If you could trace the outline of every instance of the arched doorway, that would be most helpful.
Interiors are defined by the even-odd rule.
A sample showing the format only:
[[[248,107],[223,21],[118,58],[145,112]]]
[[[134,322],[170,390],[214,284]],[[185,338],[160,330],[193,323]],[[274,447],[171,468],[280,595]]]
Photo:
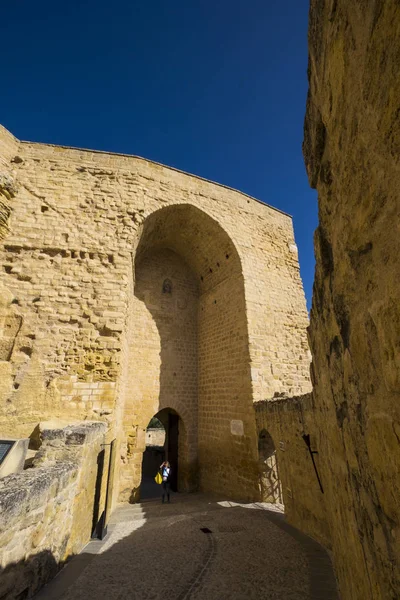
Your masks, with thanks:
[[[178,489],[211,491],[242,500],[255,500],[258,496],[257,439],[253,406],[245,292],[241,260],[233,241],[220,224],[203,211],[189,204],[180,204],[159,209],[147,217],[139,230],[133,265],[134,282],[127,338],[127,391],[123,416],[128,448],[121,468],[123,489],[119,499],[134,498],[128,488],[136,490],[141,482],[141,454],[145,449],[145,430],[151,417],[167,408],[179,414],[179,454]],[[243,465],[239,477],[234,461]]]
[[[281,483],[279,477],[278,464],[277,460],[276,449],[271,434],[264,428],[259,434],[258,442],[259,460],[260,494],[262,502],[278,503],[283,504],[283,500]]]
[[[183,422],[177,413],[172,409],[167,408],[158,412],[150,421],[146,431],[146,447],[143,453],[142,468],[142,476],[140,488],[140,498],[143,499],[160,496],[160,489],[158,484],[156,484],[154,479],[159,467],[163,461],[168,460],[171,465],[171,471],[170,484],[172,492],[186,491],[185,478],[185,465],[187,458],[185,455],[185,432]]]
[[[140,498],[143,499],[154,497],[159,495],[159,491],[158,486],[155,482],[154,478],[160,465],[165,459],[165,446],[166,432],[163,424],[157,417],[153,417],[150,421],[146,429],[146,447],[143,453],[142,468],[142,478],[140,486]]]

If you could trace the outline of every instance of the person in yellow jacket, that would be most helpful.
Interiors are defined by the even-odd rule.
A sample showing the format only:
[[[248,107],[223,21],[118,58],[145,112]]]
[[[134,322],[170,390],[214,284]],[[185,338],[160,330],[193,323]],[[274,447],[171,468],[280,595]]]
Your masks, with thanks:
[[[169,504],[170,501],[170,483],[169,483],[171,471],[170,463],[168,461],[164,461],[160,466],[160,470],[162,478],[162,503],[164,503],[165,495],[167,495],[167,500]]]

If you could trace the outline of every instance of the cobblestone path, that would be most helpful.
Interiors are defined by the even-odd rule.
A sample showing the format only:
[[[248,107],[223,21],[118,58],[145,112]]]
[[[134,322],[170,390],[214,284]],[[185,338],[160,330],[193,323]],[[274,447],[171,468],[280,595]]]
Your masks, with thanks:
[[[286,524],[283,516],[274,505],[262,504],[239,505],[231,502],[221,502],[203,495],[173,495],[171,504],[161,504],[160,500],[147,501],[139,505],[120,505],[112,515],[107,538],[102,542],[91,542],[78,557],[74,558],[49,585],[36,596],[36,600],[190,600],[252,600],[333,600],[338,598],[329,557],[319,545]]]

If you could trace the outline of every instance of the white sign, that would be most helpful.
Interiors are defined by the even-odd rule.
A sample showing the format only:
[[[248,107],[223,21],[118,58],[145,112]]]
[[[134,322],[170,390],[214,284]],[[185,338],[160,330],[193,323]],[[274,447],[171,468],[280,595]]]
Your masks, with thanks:
[[[241,420],[231,420],[231,433],[232,435],[243,436],[244,434],[244,428],[243,421]]]

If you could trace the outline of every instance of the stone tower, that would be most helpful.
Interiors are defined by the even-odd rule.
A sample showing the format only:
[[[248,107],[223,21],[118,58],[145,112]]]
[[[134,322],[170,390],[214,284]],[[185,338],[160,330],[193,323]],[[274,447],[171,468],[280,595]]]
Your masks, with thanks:
[[[43,419],[71,423],[84,419],[106,421],[109,439],[118,439],[116,470],[120,499],[137,499],[146,426],[153,415],[164,410],[179,417],[179,489],[203,489],[245,499],[257,499],[257,441],[253,402],[281,392],[292,395],[309,392],[309,354],[306,332],[308,322],[291,217],[236,190],[137,157],[18,141],[5,128],[0,129],[0,162],[1,308],[1,394],[0,430],[5,434],[29,436]]]

